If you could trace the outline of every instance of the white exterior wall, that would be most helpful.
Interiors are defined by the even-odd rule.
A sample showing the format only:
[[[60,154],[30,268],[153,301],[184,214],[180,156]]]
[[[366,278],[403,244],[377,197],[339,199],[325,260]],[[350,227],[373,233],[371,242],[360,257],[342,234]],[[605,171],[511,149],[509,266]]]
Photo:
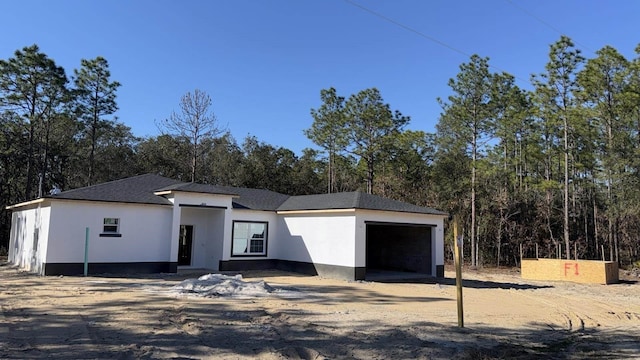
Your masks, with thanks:
[[[102,262],[164,262],[169,261],[170,249],[170,237],[172,209],[167,206],[79,201],[54,201],[51,205],[51,218],[49,242],[46,258],[46,263],[84,263],[85,241],[85,228],[89,227],[89,242],[88,261],[93,263]],[[103,232],[103,218],[120,218],[119,231],[122,237],[102,237],[98,236]]]
[[[16,209],[13,213],[9,252],[9,261],[30,271],[42,273],[42,263],[82,263],[84,259],[85,228],[90,227],[89,252],[89,263],[125,262],[177,262],[179,229],[180,225],[194,225],[192,267],[217,270],[220,261],[277,259],[300,262],[360,268],[366,266],[366,222],[432,225],[432,273],[436,275],[436,266],[444,264],[444,251],[443,216],[366,210],[353,210],[294,212],[280,212],[232,209],[232,196],[178,192],[172,192],[166,196],[175,206],[56,200],[36,203]],[[268,222],[267,256],[231,257],[233,221]],[[104,218],[118,218],[121,237],[101,237]],[[38,250],[33,252],[34,232],[38,234]]]
[[[444,265],[444,233],[443,229],[444,220],[444,216],[436,215],[405,213],[364,210],[356,210],[357,223],[355,233],[356,263],[356,267],[364,267],[366,263],[366,222],[381,222],[405,224],[421,224],[435,226],[432,229],[431,253],[433,257],[432,266],[432,274],[436,274],[436,265]]]
[[[318,264],[335,265],[352,267],[356,266],[356,255],[357,251],[354,245],[354,236],[356,224],[356,219],[354,211],[347,211],[334,213],[330,212],[298,214],[280,214],[280,231],[278,236],[279,240],[277,258],[284,260],[310,262]]]
[[[276,213],[271,211],[261,211],[241,209],[234,209],[229,219],[229,230],[228,237],[225,233],[223,249],[223,260],[231,260],[274,259],[278,258],[279,249],[281,241],[278,231],[279,227]],[[232,231],[233,221],[245,221],[266,222],[268,223],[267,246],[267,256],[250,256],[232,257]]]
[[[51,209],[49,204],[39,204],[15,210],[12,214],[12,222],[8,253],[8,258],[9,262],[31,272],[42,273],[43,269],[42,265],[45,261],[47,250],[47,242],[49,231],[49,218]],[[36,234],[38,239],[37,244],[33,241]]]

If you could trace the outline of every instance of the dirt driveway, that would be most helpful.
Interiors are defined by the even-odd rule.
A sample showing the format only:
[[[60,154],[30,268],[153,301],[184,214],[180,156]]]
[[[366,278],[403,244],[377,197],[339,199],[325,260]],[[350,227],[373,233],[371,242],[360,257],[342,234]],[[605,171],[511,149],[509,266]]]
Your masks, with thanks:
[[[322,359],[326,358],[395,359],[423,358],[446,359],[525,359],[534,358],[577,359],[591,357],[620,358],[640,357],[640,285],[632,282],[606,286],[523,281],[516,275],[466,272],[464,293],[465,329],[457,328],[456,291],[450,271],[440,282],[420,283],[389,283],[351,282],[310,277],[274,271],[247,273],[244,278],[253,280],[260,278],[276,288],[288,290],[260,297],[245,298],[177,296],[171,290],[185,275],[169,275],[140,278],[80,277],[40,277],[22,273],[5,264],[0,266],[0,358],[112,358],[235,359],[250,358],[273,359]]]

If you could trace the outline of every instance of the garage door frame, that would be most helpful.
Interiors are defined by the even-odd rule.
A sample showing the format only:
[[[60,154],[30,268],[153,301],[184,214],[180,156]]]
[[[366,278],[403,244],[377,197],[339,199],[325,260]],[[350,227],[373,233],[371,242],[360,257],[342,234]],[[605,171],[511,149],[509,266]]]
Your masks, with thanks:
[[[365,275],[369,268],[369,257],[370,243],[369,245],[371,226],[401,227],[405,228],[409,227],[424,228],[428,228],[429,230],[429,273],[418,272],[413,274],[422,274],[426,276],[435,276],[436,260],[436,251],[435,247],[436,239],[435,240],[437,226],[436,224],[414,223],[378,221],[368,221],[364,220],[365,228]]]

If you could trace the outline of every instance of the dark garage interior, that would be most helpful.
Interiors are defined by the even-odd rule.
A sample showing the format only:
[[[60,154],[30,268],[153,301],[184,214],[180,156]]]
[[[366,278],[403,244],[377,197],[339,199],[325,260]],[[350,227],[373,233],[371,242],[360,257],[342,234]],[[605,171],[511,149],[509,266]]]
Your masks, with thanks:
[[[366,271],[395,271],[425,274],[431,275],[432,269],[431,239],[432,227],[427,225],[400,224],[386,223],[366,223]]]

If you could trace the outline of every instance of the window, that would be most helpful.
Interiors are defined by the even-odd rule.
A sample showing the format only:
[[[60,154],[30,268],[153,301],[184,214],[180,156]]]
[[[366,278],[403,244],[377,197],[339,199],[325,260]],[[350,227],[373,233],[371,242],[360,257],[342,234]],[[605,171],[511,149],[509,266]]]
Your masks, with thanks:
[[[267,250],[267,243],[268,223],[264,222],[233,221],[232,248],[232,256],[266,256]]]
[[[121,237],[120,231],[119,227],[120,223],[118,218],[104,218],[103,223],[103,232],[99,235],[102,237]]]
[[[117,218],[104,218],[104,223],[103,232],[106,233],[119,233],[119,219]]]

